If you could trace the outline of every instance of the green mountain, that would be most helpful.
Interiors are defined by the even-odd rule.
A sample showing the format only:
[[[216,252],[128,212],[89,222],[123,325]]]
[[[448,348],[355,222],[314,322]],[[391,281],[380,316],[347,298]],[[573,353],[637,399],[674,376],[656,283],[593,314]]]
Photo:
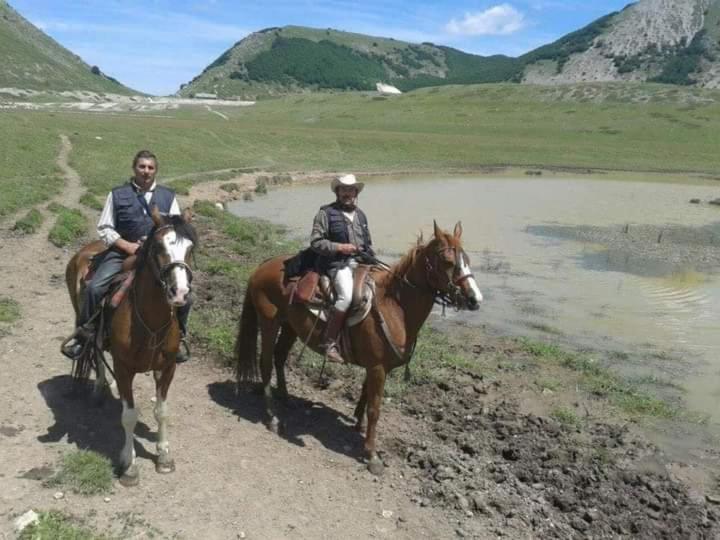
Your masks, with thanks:
[[[181,88],[180,95],[187,96],[210,92],[221,97],[239,96],[249,98],[313,89],[373,90],[377,82],[389,83],[403,90],[437,85],[500,82],[521,77],[523,64],[518,60],[503,55],[483,57],[430,43],[414,44],[396,40],[334,30],[288,26],[281,28],[270,28],[251,34],[225,52],[192,81]]]
[[[4,1],[0,0],[0,57],[2,61],[0,68],[0,88],[11,88],[54,92],[83,90],[101,93],[111,93],[128,95],[138,93],[124,86],[114,79],[102,73],[98,67],[88,65],[79,57],[70,52],[25,19]]]
[[[315,29],[291,26],[267,29],[251,34],[226,51],[180,91],[183,96],[210,93],[223,97],[237,96],[251,98],[320,89],[345,90],[373,90],[377,82],[389,83],[403,90],[447,84],[467,84],[508,81],[541,84],[624,81],[651,81],[675,84],[720,87],[720,0],[641,0],[618,12],[611,13],[574,32],[517,58],[498,56],[483,57],[430,43],[416,44],[329,29]]]

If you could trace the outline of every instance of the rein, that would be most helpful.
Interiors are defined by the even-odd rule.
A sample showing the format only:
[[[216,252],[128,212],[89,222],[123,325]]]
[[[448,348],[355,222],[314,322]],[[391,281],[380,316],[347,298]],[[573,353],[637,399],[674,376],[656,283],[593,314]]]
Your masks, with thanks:
[[[163,290],[167,293],[169,289],[167,282],[167,278],[171,270],[177,267],[185,269],[188,277],[188,285],[192,282],[193,274],[189,265],[183,261],[173,261],[159,268],[156,260],[153,255],[156,242],[154,237],[156,233],[164,230],[173,228],[172,224],[166,224],[155,229],[151,234],[152,239],[145,251],[144,255],[138,268],[138,275],[142,268],[142,264],[147,264],[150,268],[156,283],[162,286]],[[156,330],[152,330],[143,318],[139,310],[139,304],[137,300],[137,281],[132,285],[133,305],[133,310],[137,319],[141,324],[146,333],[150,336],[150,343],[148,346],[151,350],[155,350],[164,344],[168,336],[170,327],[175,317],[175,311],[170,307],[170,316],[166,323]]]

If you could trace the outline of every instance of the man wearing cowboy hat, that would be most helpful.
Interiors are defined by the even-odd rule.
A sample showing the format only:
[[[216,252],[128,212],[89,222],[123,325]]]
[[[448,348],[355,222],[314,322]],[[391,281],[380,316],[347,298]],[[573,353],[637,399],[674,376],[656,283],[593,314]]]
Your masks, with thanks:
[[[366,214],[357,207],[357,197],[364,187],[363,182],[358,182],[352,173],[338,176],[332,180],[331,189],[336,195],[336,201],[321,207],[313,222],[310,244],[312,250],[318,254],[318,269],[332,279],[336,293],[336,302],[329,314],[322,346],[329,361],[344,363],[337,346],[337,337],[343,326],[346,313],[351,303],[353,291],[353,270],[357,263],[357,259],[364,253],[374,256]]]

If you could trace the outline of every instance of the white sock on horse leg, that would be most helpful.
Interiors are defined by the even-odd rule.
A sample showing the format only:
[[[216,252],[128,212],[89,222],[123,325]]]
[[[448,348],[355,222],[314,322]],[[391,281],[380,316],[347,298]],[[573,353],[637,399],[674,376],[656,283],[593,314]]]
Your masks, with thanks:
[[[169,453],[169,443],[167,435],[167,427],[169,414],[168,413],[167,402],[161,398],[159,391],[156,397],[156,405],[154,409],[155,418],[158,424],[158,436],[157,449],[158,453]]]
[[[121,462],[128,467],[132,465],[135,459],[134,440],[134,430],[138,420],[138,413],[136,408],[130,408],[125,400],[122,400],[122,404],[123,408],[121,418],[121,422],[125,432],[125,443],[121,455]]]

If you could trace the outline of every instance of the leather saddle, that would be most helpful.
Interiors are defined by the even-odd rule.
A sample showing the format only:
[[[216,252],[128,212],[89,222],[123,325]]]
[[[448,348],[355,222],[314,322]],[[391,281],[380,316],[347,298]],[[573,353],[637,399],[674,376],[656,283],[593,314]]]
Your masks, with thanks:
[[[286,291],[291,305],[303,305],[323,321],[327,321],[327,309],[334,304],[336,296],[331,280],[326,276],[320,276],[315,270],[311,270],[298,277],[290,278],[286,284]],[[358,324],[366,318],[372,307],[372,303],[375,293],[375,284],[370,271],[373,266],[365,265],[359,265],[355,268],[353,277],[354,281],[353,295],[345,325],[349,327]]]

